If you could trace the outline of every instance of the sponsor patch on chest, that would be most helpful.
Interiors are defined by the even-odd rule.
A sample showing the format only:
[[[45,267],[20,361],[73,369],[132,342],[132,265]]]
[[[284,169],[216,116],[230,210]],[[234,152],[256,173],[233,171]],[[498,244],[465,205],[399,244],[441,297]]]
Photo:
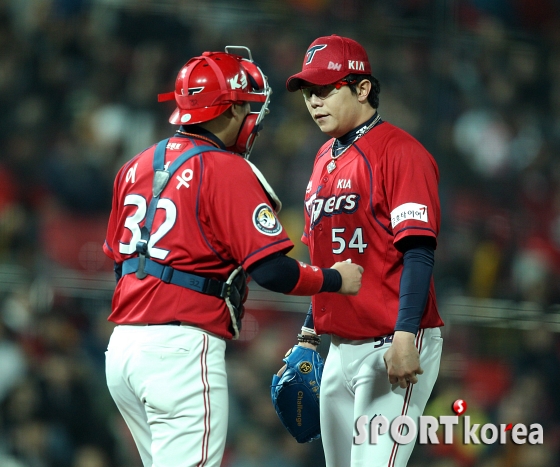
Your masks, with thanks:
[[[415,203],[405,203],[395,208],[391,213],[391,224],[393,228],[400,223],[407,220],[414,220],[423,222],[428,223],[428,217],[427,206],[421,204]]]

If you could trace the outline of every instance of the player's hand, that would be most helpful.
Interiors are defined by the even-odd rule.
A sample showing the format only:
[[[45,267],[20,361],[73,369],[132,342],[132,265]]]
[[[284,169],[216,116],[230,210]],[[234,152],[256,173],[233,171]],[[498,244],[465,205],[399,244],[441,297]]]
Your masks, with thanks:
[[[384,355],[384,359],[390,384],[397,384],[402,388],[406,388],[411,384],[416,384],[418,381],[417,375],[421,375],[423,371],[420,365],[419,353],[415,345],[415,334],[403,331],[395,331],[392,344]]]
[[[307,342],[299,342],[298,345],[304,347],[309,348],[313,350],[317,350],[317,346],[313,344],[311,344]],[[280,378],[286,369],[287,365],[285,363],[283,366],[277,373],[277,374]],[[307,333],[303,332],[304,335],[309,333]]]
[[[287,366],[285,363],[282,368],[277,372],[277,376],[279,377],[283,376],[282,375],[285,371],[287,367]]]
[[[357,295],[361,285],[362,276],[364,268],[356,264],[345,261],[336,263],[330,268],[338,270],[342,277],[342,285],[338,293],[345,295]]]

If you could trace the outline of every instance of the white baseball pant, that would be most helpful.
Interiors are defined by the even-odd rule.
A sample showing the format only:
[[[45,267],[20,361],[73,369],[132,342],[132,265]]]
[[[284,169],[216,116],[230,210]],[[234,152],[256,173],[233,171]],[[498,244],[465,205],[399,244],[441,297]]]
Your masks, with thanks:
[[[225,364],[225,341],[195,327],[167,325],[116,326],[111,337],[106,354],[106,374],[109,391],[129,428],[139,451],[144,467],[220,467],[225,445],[228,420],[228,394]]]
[[[438,375],[443,342],[439,327],[420,330],[417,335],[416,345],[420,353],[420,364],[425,373],[418,375],[418,383],[404,389],[389,383],[383,356],[392,343],[374,339],[362,340],[349,340],[332,335],[331,342],[322,377],[320,402],[321,435],[327,467],[406,467],[416,440],[408,444],[399,444],[393,441],[389,433],[379,436],[377,444],[371,444],[369,430],[366,442],[359,444],[354,444],[354,436],[358,435],[356,422],[360,416],[367,415],[369,421],[376,415],[382,415],[388,419],[389,423],[398,416],[407,415],[416,421],[424,410]]]

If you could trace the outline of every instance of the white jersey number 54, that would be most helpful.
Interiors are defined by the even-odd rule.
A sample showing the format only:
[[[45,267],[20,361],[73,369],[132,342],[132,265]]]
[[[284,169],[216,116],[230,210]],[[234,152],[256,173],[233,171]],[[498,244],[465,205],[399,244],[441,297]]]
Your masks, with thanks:
[[[354,231],[352,235],[346,235],[346,228],[332,228],[332,232],[333,254],[342,254],[346,248],[353,249],[357,249],[360,254],[364,253],[365,248],[369,245],[363,241],[363,231],[362,227],[357,227]],[[351,237],[347,244],[346,238]]]

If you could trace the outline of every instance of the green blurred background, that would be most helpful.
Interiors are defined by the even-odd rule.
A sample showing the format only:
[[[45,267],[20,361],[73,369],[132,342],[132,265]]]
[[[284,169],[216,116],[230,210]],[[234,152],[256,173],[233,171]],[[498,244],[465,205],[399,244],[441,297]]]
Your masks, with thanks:
[[[310,118],[299,94],[285,91],[286,77],[300,70],[305,50],[316,37],[335,33],[355,38],[367,48],[375,77],[381,81],[381,118],[408,130],[428,148],[440,166],[442,221],[434,273],[441,313],[446,321],[441,372],[426,413],[450,416],[452,402],[459,397],[468,403],[467,414],[480,423],[541,423],[544,429],[544,445],[441,445],[416,446],[409,467],[554,467],[560,465],[560,134],[560,2],[554,0],[135,0],[0,0],[0,467],[136,467],[141,465],[131,438],[105,387],[103,354],[113,326],[107,321],[114,281],[110,263],[101,250],[110,207],[113,176],[125,160],[174,131],[167,119],[174,105],[157,103],[157,93],[171,91],[177,71],[190,57],[231,45],[247,45],[273,87],[270,110],[251,156],[285,204],[279,217],[296,245],[291,255],[306,261],[307,253],[299,240],[303,226],[303,197],[316,150],[326,139]],[[281,426],[270,403],[269,384],[286,350],[293,344],[309,302],[267,292],[252,285],[241,340],[228,344],[227,358],[230,387],[230,422],[224,467],[323,467],[321,441],[299,446]],[[319,349],[326,358],[328,340]]]

